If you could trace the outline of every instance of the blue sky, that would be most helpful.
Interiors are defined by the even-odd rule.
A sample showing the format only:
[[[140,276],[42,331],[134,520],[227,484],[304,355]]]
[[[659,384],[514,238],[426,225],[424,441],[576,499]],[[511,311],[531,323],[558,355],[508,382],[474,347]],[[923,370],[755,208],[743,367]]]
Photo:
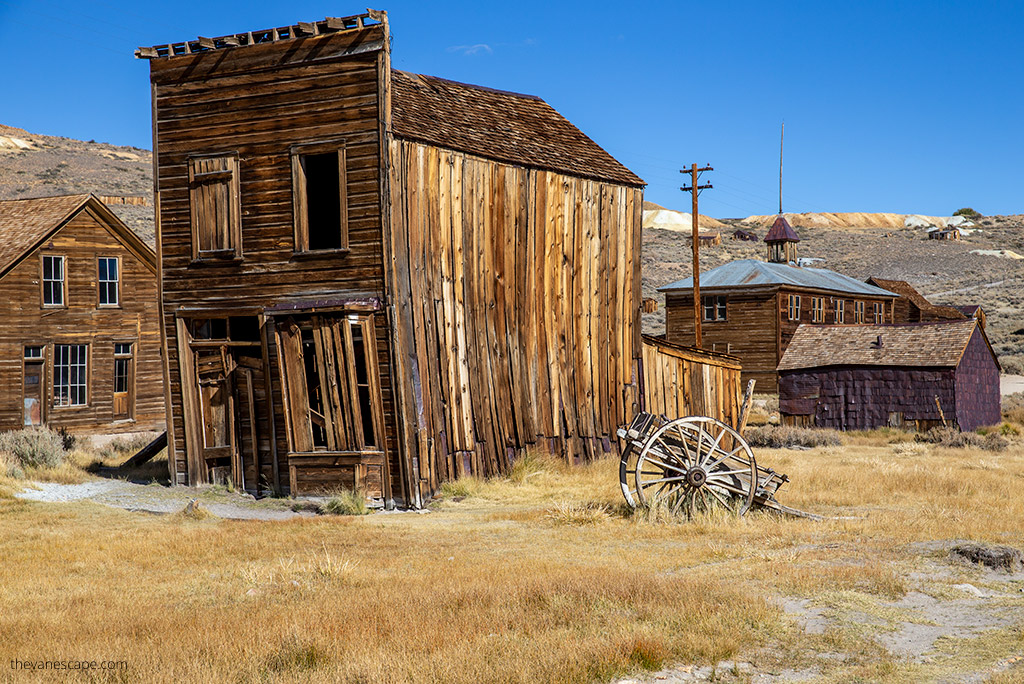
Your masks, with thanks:
[[[701,194],[701,213],[728,218],[777,211],[778,127],[786,121],[784,204],[787,211],[878,211],[943,214],[968,205],[987,214],[1024,213],[1024,2],[652,2],[635,4],[593,2],[433,3],[398,0],[379,6],[390,11],[394,67],[540,96],[649,183],[646,198],[672,208],[688,208],[678,169],[690,163],[711,164],[714,189]],[[334,1],[129,3],[118,0],[0,0],[0,122],[39,133],[150,147],[148,64],[131,56],[135,47],[359,13],[365,6]]]

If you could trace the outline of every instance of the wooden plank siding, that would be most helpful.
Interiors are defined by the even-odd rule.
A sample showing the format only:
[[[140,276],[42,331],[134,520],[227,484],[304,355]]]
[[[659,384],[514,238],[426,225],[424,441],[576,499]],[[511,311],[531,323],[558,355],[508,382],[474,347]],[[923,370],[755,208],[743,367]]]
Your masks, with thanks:
[[[663,415],[671,419],[688,416],[707,416],[715,418],[733,427],[738,425],[742,392],[741,383],[741,365],[738,358],[674,345],[650,336],[644,336],[643,353],[643,364],[645,411],[657,415]]]
[[[407,350],[408,373],[409,443],[415,445],[416,476],[424,496],[445,480],[467,474],[487,476],[505,472],[520,450],[531,446],[555,452],[572,462],[587,461],[613,449],[615,430],[630,419],[637,406],[639,278],[635,269],[641,190],[506,164],[417,142],[394,139],[390,147],[397,345]]]
[[[45,381],[43,396],[45,423],[54,429],[65,428],[72,432],[117,432],[163,429],[164,412],[156,279],[153,267],[116,237],[103,217],[87,204],[41,245],[30,252],[0,279],[0,296],[6,303],[5,323],[0,329],[0,387],[5,388],[0,398],[0,430],[18,429],[23,426],[23,361],[25,345],[44,345]],[[57,344],[87,344],[87,397],[85,406],[53,407],[53,346]],[[133,343],[134,407],[128,420],[114,420],[114,342]],[[41,260],[43,255],[65,256],[65,307],[42,307]],[[97,258],[118,257],[120,266],[119,307],[99,307]]]
[[[285,52],[279,44],[257,45],[238,51],[203,53],[151,61],[154,104],[154,149],[159,202],[163,300],[173,441],[172,475],[179,484],[205,481],[188,467],[177,318],[228,311],[253,315],[281,303],[335,299],[384,300],[382,251],[380,130],[378,92],[382,32],[376,28],[293,41]],[[294,144],[340,140],[345,144],[348,250],[325,253],[295,254],[291,149]],[[238,154],[241,216],[241,259],[203,264],[192,259],[188,170],[188,158],[216,154]],[[288,432],[285,424],[275,335],[267,335],[266,349],[278,472],[265,472],[268,481],[288,482]],[[392,448],[397,428],[390,389],[390,337],[385,315],[379,315],[376,342],[388,442]],[[260,459],[267,469],[271,460]]]
[[[702,321],[702,346],[711,351],[735,355],[743,361],[743,385],[750,379],[756,380],[756,392],[778,393],[778,378],[776,368],[799,324],[814,324],[812,312],[812,298],[819,297],[823,300],[823,320],[817,323],[835,324],[838,299],[844,301],[844,324],[854,324],[854,302],[859,301],[865,303],[864,324],[874,323],[873,306],[876,302],[884,304],[884,322],[893,322],[893,299],[857,294],[845,294],[801,288],[751,288],[747,290],[701,289],[701,296],[726,296],[726,320]],[[693,307],[692,295],[666,293],[666,338],[675,344],[690,345],[694,340]],[[788,307],[789,294],[800,295],[799,319],[790,321]]]

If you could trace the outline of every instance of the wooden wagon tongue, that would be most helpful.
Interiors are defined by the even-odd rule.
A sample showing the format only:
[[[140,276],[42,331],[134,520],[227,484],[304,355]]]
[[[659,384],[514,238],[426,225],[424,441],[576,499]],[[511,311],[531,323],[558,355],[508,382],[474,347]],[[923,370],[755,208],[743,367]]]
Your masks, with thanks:
[[[649,508],[662,507],[674,514],[682,514],[691,519],[698,514],[718,509],[744,515],[753,505],[791,516],[822,520],[820,516],[783,505],[774,497],[779,488],[789,480],[788,476],[758,465],[748,444],[738,432],[728,425],[714,418],[694,416],[671,420],[640,411],[627,428],[618,430],[617,435],[627,444],[622,452],[619,471],[621,489],[629,506]]]

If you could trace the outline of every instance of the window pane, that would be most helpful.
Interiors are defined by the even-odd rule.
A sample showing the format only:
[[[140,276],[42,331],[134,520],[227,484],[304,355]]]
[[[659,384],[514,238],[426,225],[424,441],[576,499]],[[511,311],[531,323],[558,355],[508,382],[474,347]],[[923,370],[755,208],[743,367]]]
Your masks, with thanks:
[[[54,345],[54,405],[59,406],[77,406],[86,404],[87,386],[87,345]]]

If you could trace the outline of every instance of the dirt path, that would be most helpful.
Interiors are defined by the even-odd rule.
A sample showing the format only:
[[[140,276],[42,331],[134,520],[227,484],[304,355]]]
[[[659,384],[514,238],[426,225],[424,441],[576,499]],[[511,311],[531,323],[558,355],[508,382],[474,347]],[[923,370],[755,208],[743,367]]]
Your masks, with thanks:
[[[219,487],[190,488],[180,487],[166,487],[158,484],[142,485],[115,479],[97,479],[78,484],[64,484],[40,482],[31,482],[28,489],[14,496],[31,501],[61,503],[80,501],[89,501],[130,511],[158,514],[167,514],[181,511],[191,500],[197,500],[204,509],[220,518],[245,520],[283,520],[316,515],[308,511],[295,512],[291,508],[293,502],[281,499],[266,499],[258,501],[248,495],[227,491]]]

